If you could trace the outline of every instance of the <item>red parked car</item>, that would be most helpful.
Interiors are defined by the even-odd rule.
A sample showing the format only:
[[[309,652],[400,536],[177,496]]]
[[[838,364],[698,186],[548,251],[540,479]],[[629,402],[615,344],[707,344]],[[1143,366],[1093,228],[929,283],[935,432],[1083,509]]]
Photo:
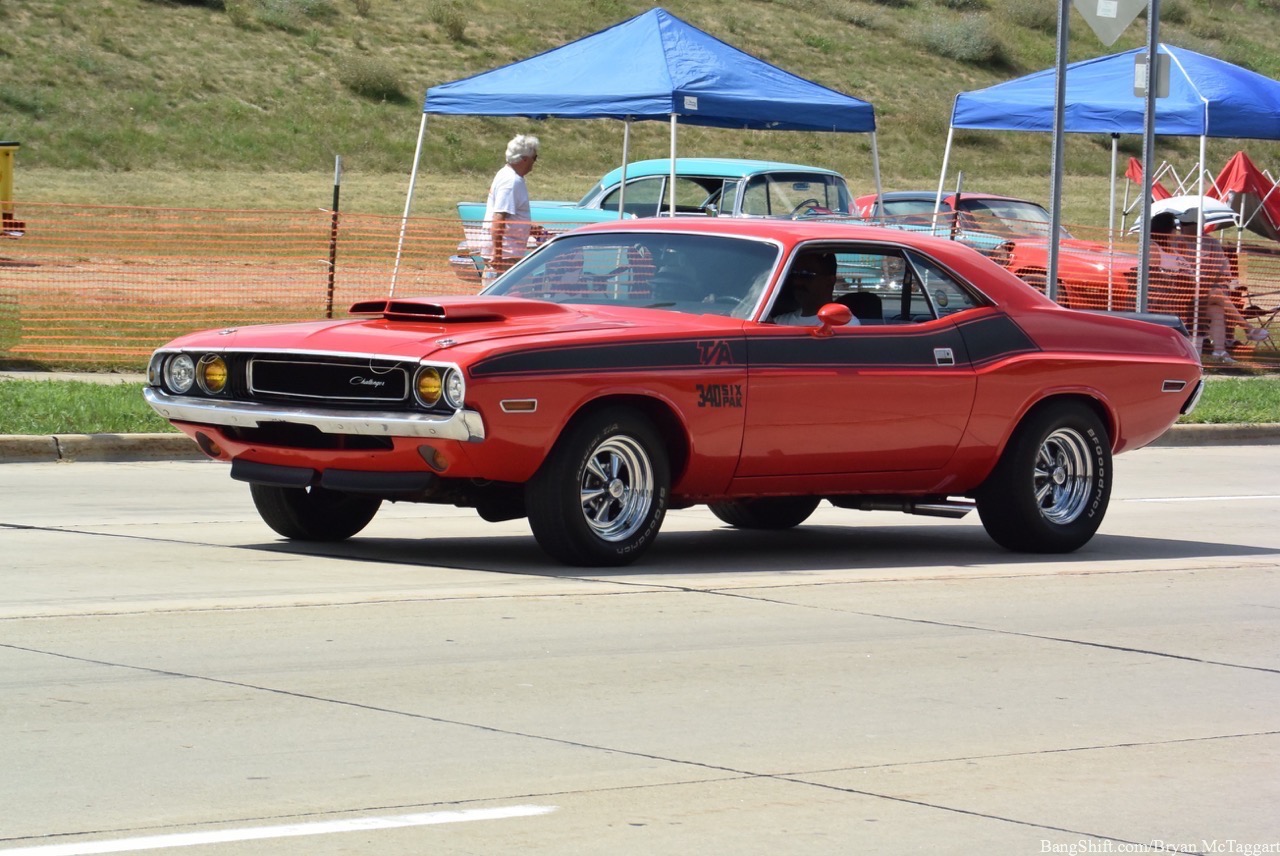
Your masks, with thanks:
[[[964,192],[944,194],[940,211],[944,225],[956,224],[962,239],[967,233],[999,237],[1006,242],[999,259],[1017,276],[1043,292],[1047,281],[1048,253],[1051,215],[1043,206],[1031,201],[990,194]],[[1105,243],[1079,239],[1060,227],[1057,303],[1074,308],[1134,310],[1140,259],[1136,254],[1110,247]],[[914,224],[933,217],[936,193],[928,191],[885,192],[882,215],[887,226]],[[872,218],[877,196],[873,194],[859,197],[854,203],[863,217]],[[1154,286],[1149,301],[1151,311],[1173,312],[1173,305],[1166,306]]]
[[[286,538],[333,541],[358,534],[386,500],[472,506],[487,521],[527,517],[538,544],[560,561],[580,565],[621,565],[636,559],[656,539],[667,509],[704,504],[733,528],[784,529],[802,524],[822,500],[841,508],[959,517],[975,507],[993,540],[1012,550],[1046,552],[1072,551],[1089,541],[1105,514],[1113,482],[1112,455],[1151,443],[1198,400],[1202,369],[1186,338],[1169,328],[1129,318],[1065,311],[973,249],[934,237],[840,222],[661,218],[592,225],[555,237],[477,296],[381,298],[355,304],[348,319],[247,327],[188,334],[158,349],[151,359],[146,400],[245,483],[266,523]],[[837,280],[810,328],[772,323],[772,317],[794,307],[788,274],[812,253],[835,255]]]

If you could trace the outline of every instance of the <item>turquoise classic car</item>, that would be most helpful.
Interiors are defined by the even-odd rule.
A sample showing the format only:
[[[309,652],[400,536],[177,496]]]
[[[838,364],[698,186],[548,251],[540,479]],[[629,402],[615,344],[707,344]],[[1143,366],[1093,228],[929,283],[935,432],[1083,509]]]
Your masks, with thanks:
[[[853,201],[844,177],[832,170],[783,162],[724,158],[677,158],[675,162],[675,205],[676,215],[793,218],[822,215],[854,216]],[[584,224],[627,218],[666,215],[670,204],[671,159],[663,158],[633,162],[627,166],[625,196],[622,189],[623,169],[619,167],[606,174],[578,201],[532,201],[531,221],[541,227],[542,239]],[[456,273],[465,278],[477,278],[484,262],[478,256],[485,206],[483,201],[457,203],[466,238],[450,261]]]

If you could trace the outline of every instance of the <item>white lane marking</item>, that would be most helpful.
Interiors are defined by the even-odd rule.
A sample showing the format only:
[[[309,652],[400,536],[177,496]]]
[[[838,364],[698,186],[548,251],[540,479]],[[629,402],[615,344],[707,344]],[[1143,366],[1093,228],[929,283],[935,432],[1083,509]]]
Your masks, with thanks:
[[[1236,501],[1259,500],[1273,500],[1280,499],[1280,495],[1230,495],[1224,496],[1177,497],[1159,498],[1133,498],[1121,500],[1125,502],[1146,503],[1204,502],[1209,501]]]
[[[83,856],[87,854],[117,853],[230,842],[388,829],[439,824],[525,817],[547,814],[556,810],[555,806],[524,805],[509,807],[438,812],[393,816],[356,818],[308,823],[190,833],[181,833],[124,839],[26,847],[14,849],[0,849],[2,856]]]

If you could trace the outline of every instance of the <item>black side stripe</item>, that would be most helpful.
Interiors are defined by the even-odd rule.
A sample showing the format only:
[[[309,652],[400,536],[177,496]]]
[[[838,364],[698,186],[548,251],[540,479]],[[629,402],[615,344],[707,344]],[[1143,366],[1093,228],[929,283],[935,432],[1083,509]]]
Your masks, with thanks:
[[[498,355],[479,361],[471,367],[470,375],[477,378],[600,372],[606,373],[697,369],[704,371],[753,368],[930,368],[938,366],[937,349],[950,349],[955,367],[979,366],[1012,356],[1040,350],[1021,329],[1007,316],[999,315],[929,331],[906,325],[887,334],[816,337],[798,327],[795,335],[696,339],[543,347]]]
[[[1014,320],[1004,315],[994,315],[959,324],[958,327],[966,343],[972,365],[977,367],[1020,354],[1037,352],[1041,350]]]
[[[478,378],[510,375],[580,373],[586,371],[610,372],[685,369],[732,369],[743,370],[746,365],[746,347],[741,334],[734,337],[570,346],[553,346],[499,355],[478,362],[471,367],[471,375]]]

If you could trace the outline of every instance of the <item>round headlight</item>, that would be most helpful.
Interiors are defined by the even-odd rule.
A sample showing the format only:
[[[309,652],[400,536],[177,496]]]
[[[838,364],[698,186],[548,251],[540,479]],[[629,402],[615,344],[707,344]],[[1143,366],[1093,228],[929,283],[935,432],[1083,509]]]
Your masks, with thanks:
[[[214,355],[205,355],[201,360],[198,366],[198,380],[201,388],[207,393],[215,395],[224,391],[227,385],[229,377],[229,370],[226,362],[222,357]]]
[[[164,373],[165,385],[173,392],[179,394],[185,394],[191,389],[195,382],[196,373],[194,360],[188,354],[179,354],[169,359],[165,366]]]
[[[461,372],[456,369],[451,369],[446,373],[444,392],[446,403],[456,409],[460,409],[463,405],[465,394],[465,383]]]
[[[431,407],[438,403],[442,393],[442,380],[439,370],[433,367],[422,367],[418,371],[415,381],[415,392],[418,402],[426,407]]]

